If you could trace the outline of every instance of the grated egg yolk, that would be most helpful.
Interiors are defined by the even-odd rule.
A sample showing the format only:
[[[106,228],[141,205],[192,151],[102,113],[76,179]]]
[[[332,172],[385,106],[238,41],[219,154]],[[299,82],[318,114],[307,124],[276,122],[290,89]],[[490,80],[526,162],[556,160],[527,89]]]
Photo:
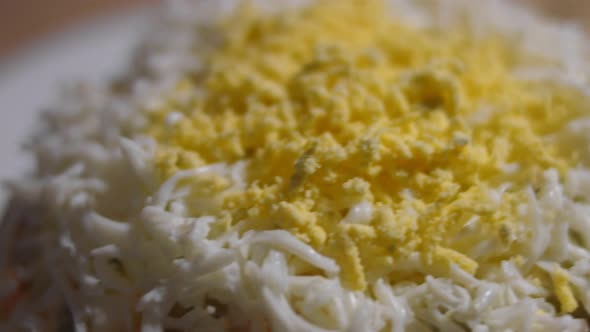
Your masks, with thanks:
[[[565,313],[571,313],[577,309],[578,305],[576,298],[575,298],[571,287],[569,284],[569,276],[567,272],[562,267],[556,266],[553,271],[551,275],[556,296],[561,306],[561,311]]]
[[[305,8],[277,14],[262,13],[246,5],[209,33],[220,43],[214,50],[195,50],[205,63],[204,70],[181,79],[159,107],[150,108],[146,132],[158,142],[154,165],[162,181],[181,170],[222,162],[229,164],[247,160],[245,188],[236,188],[218,178],[193,182],[193,195],[212,197],[206,210],[189,207],[191,215],[213,214],[219,216],[213,229],[225,230],[240,222],[241,230],[285,229],[341,265],[341,279],[347,288],[365,291],[368,285],[380,278],[396,281],[413,280],[427,274],[445,276],[452,263],[475,275],[479,266],[519,254],[520,246],[531,235],[518,221],[518,207],[526,201],[526,188],[538,186],[541,172],[552,167],[562,173],[577,162],[574,153],[548,138],[582,113],[582,95],[557,85],[519,80],[512,72],[523,64],[553,65],[547,60],[520,52],[513,41],[494,34],[476,38],[460,26],[443,30],[409,27],[391,18],[390,10],[382,1],[319,1]],[[496,246],[491,254],[469,257],[484,240]],[[425,268],[417,273],[404,268],[417,253]],[[506,182],[511,184],[498,198],[491,193]],[[166,121],[173,114],[175,121]]]

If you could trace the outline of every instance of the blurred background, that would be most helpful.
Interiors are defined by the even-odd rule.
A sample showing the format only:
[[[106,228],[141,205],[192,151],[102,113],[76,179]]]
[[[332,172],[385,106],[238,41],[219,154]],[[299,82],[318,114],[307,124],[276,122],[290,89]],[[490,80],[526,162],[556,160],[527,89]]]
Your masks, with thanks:
[[[52,33],[56,33],[78,23],[119,11],[128,10],[158,2],[158,0],[0,0],[0,57],[27,45],[34,41]]]
[[[73,24],[88,19],[120,10],[156,3],[161,0],[0,0],[0,57],[50,33],[65,29]],[[573,19],[590,31],[590,0],[513,0],[533,5],[546,14],[559,19]]]

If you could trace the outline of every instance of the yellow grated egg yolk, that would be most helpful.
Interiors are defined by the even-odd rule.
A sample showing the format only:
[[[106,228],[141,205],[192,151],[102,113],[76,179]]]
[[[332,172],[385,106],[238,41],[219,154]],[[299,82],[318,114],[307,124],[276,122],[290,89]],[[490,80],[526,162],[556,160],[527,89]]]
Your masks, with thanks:
[[[576,298],[575,298],[571,287],[569,284],[569,277],[567,273],[562,267],[556,266],[551,274],[556,296],[558,300],[561,305],[561,311],[565,313],[571,313],[578,308],[578,304]]]
[[[247,162],[244,188],[231,187],[231,179],[203,177],[191,182],[191,195],[210,199],[206,208],[188,205],[190,215],[217,215],[213,228],[219,233],[240,223],[240,231],[284,229],[341,265],[341,279],[348,288],[363,291],[379,278],[397,281],[421,279],[426,275],[446,276],[452,263],[474,275],[479,267],[516,255],[531,233],[519,222],[518,209],[527,199],[526,189],[539,187],[542,171],[553,168],[562,173],[577,163],[576,154],[548,138],[582,113],[582,95],[570,89],[551,84],[519,80],[513,73],[522,63],[552,65],[546,60],[520,52],[514,42],[495,34],[474,38],[467,29],[422,29],[401,24],[390,16],[391,9],[380,1],[319,1],[306,8],[275,14],[263,13],[246,6],[215,28],[214,37],[220,44],[213,50],[195,51],[205,64],[203,71],[180,80],[160,106],[150,109],[146,132],[158,142],[154,163],[162,182],[179,171],[216,163]],[[573,307],[559,276],[553,277],[565,312]],[[491,254],[469,257],[484,239],[496,247]],[[416,253],[426,268],[418,273],[407,266]],[[490,193],[506,183],[510,183],[499,199]],[[172,113],[178,121],[166,122]]]

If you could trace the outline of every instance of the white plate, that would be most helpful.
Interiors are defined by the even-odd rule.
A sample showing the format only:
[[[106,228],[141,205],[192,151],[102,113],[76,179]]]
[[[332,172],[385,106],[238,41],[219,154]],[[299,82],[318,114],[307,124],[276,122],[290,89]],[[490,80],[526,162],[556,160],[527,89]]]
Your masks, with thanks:
[[[127,64],[133,50],[141,40],[154,11],[152,7],[144,9],[124,12],[89,22],[48,38],[0,62],[0,181],[17,178],[31,169],[32,161],[22,150],[21,145],[34,128],[40,112],[56,98],[60,86],[65,82],[74,80],[97,81],[108,79]],[[8,195],[3,187],[0,191],[0,215]]]

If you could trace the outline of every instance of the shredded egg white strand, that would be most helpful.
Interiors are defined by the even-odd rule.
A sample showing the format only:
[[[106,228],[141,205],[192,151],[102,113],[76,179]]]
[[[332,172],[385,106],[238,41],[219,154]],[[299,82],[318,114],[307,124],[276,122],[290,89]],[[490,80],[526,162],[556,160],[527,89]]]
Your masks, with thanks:
[[[207,239],[211,217],[192,219],[183,215],[182,195],[174,197],[179,179],[203,172],[214,172],[228,177],[238,186],[243,180],[239,166],[216,164],[203,169],[181,172],[158,188],[153,188],[150,166],[154,143],[119,137],[119,130],[104,127],[104,117],[115,119],[110,125],[133,128],[133,123],[143,123],[142,115],[133,112],[138,106],[159,101],[150,99],[175,81],[177,75],[200,65],[190,51],[190,45],[200,42],[190,28],[198,21],[209,20],[235,8],[237,0],[205,2],[172,1],[172,24],[156,35],[148,45],[146,57],[153,79],[136,81],[131,100],[119,100],[119,106],[113,109],[112,96],[100,89],[81,86],[74,89],[57,112],[47,115],[51,124],[30,145],[39,159],[41,179],[18,184],[14,189],[31,202],[44,201],[57,223],[45,246],[44,259],[52,272],[51,279],[64,296],[73,315],[75,331],[109,331],[133,328],[130,319],[136,312],[141,313],[141,331],[161,331],[167,327],[188,330],[223,331],[229,323],[253,330],[310,331],[429,331],[433,326],[448,331],[463,331],[465,326],[474,331],[583,331],[585,324],[567,315],[559,315],[552,306],[536,296],[543,290],[525,280],[517,267],[506,261],[498,271],[490,271],[487,281],[476,279],[454,266],[452,279],[428,277],[425,283],[392,286],[380,279],[373,287],[374,299],[364,294],[346,290],[335,275],[339,269],[332,259],[324,257],[285,231],[240,234],[231,232],[216,240]],[[527,68],[519,72],[523,79],[558,78],[581,85],[578,74],[586,64],[582,55],[588,53],[578,31],[541,22],[526,11],[509,6],[503,1],[441,1],[434,14],[419,8],[407,0],[390,0],[400,10],[394,14],[416,25],[448,24],[462,11],[466,11],[476,32],[483,33],[491,27],[511,33],[522,30],[527,36],[525,47],[558,60],[563,66],[554,73],[541,68]],[[586,276],[590,269],[590,205],[572,201],[574,195],[589,195],[590,171],[581,169],[570,172],[564,186],[556,182],[551,170],[546,175],[547,180],[541,197],[529,196],[528,216],[535,234],[531,244],[528,268],[535,265],[548,270],[551,257],[545,257],[552,242],[559,255],[572,258],[577,263],[567,271],[583,306],[590,308],[589,280]],[[130,177],[128,186],[140,184],[154,194],[149,204],[135,212],[113,209],[115,216],[100,215],[95,208],[97,204],[118,206],[128,201],[108,189],[115,179],[109,177],[108,167],[123,169]],[[556,226],[543,217],[548,209],[562,213],[560,234],[566,234],[568,227],[582,235],[584,244],[573,244],[566,235],[550,239],[546,237]],[[326,276],[304,277],[289,274],[288,262],[293,255],[324,271]],[[24,313],[1,325],[0,329],[18,326],[39,326],[39,318]],[[113,258],[119,259],[134,283],[130,284],[112,272],[108,265]],[[206,303],[211,296],[229,307],[225,321],[213,319],[210,312],[222,309]],[[193,305],[194,309],[180,318],[167,317],[174,303]],[[366,220],[371,208],[362,202],[351,214],[350,219]],[[126,299],[107,293],[113,287],[127,290]],[[176,198],[177,213],[165,209],[172,198]],[[277,9],[304,1],[277,1]],[[419,259],[412,257],[405,264],[418,264]],[[455,311],[452,318],[440,308]],[[84,285],[75,290],[72,280]],[[177,257],[188,250],[187,258]],[[547,47],[557,41],[563,45]],[[275,2],[259,1],[267,6]]]

